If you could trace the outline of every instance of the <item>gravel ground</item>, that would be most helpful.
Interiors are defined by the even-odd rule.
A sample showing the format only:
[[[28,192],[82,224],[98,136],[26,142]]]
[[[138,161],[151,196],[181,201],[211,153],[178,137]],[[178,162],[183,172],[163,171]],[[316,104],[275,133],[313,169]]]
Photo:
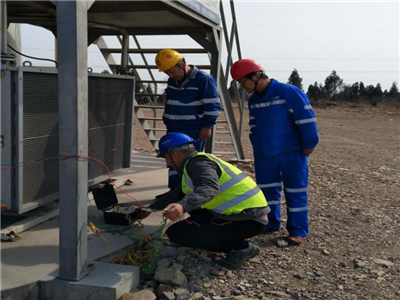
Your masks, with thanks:
[[[175,254],[164,257],[163,263],[182,271],[188,283],[179,288],[167,281],[143,281],[143,287],[151,289],[124,296],[137,300],[140,293],[150,292],[161,299],[362,299],[400,299],[400,156],[400,113],[393,109],[334,107],[315,107],[320,135],[320,143],[310,158],[309,206],[310,210],[310,234],[305,243],[298,247],[286,245],[280,241],[287,234],[284,229],[271,235],[257,236],[251,240],[261,248],[261,254],[237,270],[228,271],[217,267],[214,261],[219,258],[211,253],[170,246],[164,247],[175,248]],[[239,167],[253,177],[252,152],[246,129],[243,134],[243,148],[250,163],[238,163]],[[144,139],[142,129],[136,126],[134,148],[139,151],[151,152],[150,144]],[[148,294],[144,299],[152,299]],[[245,116],[244,124],[248,124]]]

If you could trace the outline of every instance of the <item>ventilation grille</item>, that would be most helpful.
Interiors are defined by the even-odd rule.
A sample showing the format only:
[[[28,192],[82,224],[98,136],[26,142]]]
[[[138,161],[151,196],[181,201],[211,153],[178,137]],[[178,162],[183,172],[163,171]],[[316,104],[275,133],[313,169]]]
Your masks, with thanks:
[[[132,101],[133,95],[128,93],[132,85],[132,81],[124,79],[95,77],[90,75],[88,85],[89,109],[88,123],[89,127],[89,146],[88,151],[90,156],[98,159],[106,164],[110,172],[123,168],[124,150],[125,143],[130,143],[130,137],[126,142],[126,120],[130,118],[127,113],[128,101]],[[58,153],[58,96],[57,75],[53,74],[25,72],[23,78],[23,141],[23,161],[56,157]],[[49,160],[42,163],[28,165],[23,168],[22,196],[23,204],[25,204],[48,197],[55,196],[59,189],[59,167],[58,160]],[[95,168],[95,177],[107,174],[106,169],[99,163],[92,161]],[[93,176],[92,168],[88,166],[88,179],[90,180]]]
[[[57,74],[36,73],[26,72],[23,77],[23,116],[22,120],[23,136],[22,144],[23,148],[23,161],[28,161],[46,158],[55,158],[58,154],[58,101]],[[49,160],[42,163],[38,163],[29,165],[23,167],[22,187],[21,191],[22,195],[23,205],[57,193],[59,189],[58,172],[59,169],[57,160]]]

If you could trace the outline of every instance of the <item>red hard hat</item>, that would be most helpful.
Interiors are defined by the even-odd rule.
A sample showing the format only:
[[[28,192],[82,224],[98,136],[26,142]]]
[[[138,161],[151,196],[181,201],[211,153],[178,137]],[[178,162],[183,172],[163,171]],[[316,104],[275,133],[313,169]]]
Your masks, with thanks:
[[[234,63],[231,68],[230,71],[233,80],[237,80],[244,77],[249,74],[255,72],[263,71],[263,67],[260,64],[255,61],[251,59],[241,59]]]

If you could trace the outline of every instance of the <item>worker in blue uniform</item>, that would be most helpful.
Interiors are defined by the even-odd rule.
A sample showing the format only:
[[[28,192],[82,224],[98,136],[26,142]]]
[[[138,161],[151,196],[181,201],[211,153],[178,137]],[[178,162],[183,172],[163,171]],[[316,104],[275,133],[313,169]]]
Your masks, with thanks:
[[[212,130],[221,111],[221,105],[217,89],[217,84],[214,77],[200,70],[195,66],[187,64],[184,57],[177,51],[170,49],[164,49],[159,52],[155,59],[156,64],[160,72],[163,72],[169,76],[166,91],[166,99],[165,110],[163,116],[163,121],[167,129],[167,133],[172,132],[178,132],[186,134],[196,141],[195,146],[196,150],[201,152],[204,151],[206,142],[211,136]],[[169,180],[168,187],[172,190],[179,184],[179,177],[177,171],[169,167]]]
[[[248,102],[250,117],[250,138],[254,152],[256,180],[258,185],[264,193],[271,209],[268,215],[269,222],[263,233],[278,231],[281,225],[281,215],[280,211],[282,184],[284,189],[287,207],[287,222],[286,227],[289,234],[287,239],[291,244],[300,245],[308,234],[308,204],[307,200],[308,178],[308,167],[307,163],[308,157],[313,151],[319,140],[315,115],[306,95],[302,90],[293,85],[281,83],[265,75],[263,67],[255,61],[250,59],[241,59],[233,64],[231,68],[231,75],[247,92],[251,93]]]

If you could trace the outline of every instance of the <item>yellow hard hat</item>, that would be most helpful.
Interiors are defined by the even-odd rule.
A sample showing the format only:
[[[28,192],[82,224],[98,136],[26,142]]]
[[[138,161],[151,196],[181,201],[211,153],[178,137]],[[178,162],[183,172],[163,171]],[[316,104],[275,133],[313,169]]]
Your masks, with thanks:
[[[165,49],[160,51],[159,51],[155,59],[155,62],[160,72],[163,72],[175,66],[180,60],[184,59],[184,57],[178,52],[174,50],[170,49]]]

